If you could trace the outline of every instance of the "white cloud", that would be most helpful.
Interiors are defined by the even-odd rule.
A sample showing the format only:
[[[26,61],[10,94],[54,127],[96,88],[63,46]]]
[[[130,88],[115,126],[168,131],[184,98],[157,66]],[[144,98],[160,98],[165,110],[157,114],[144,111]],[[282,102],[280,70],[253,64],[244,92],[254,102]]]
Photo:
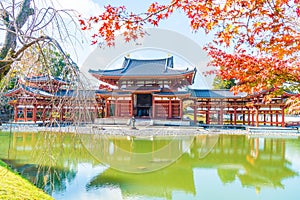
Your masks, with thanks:
[[[74,24],[68,22],[67,20],[71,20],[66,18],[65,24],[68,26],[67,29],[68,34],[70,34],[74,40],[72,44],[76,46],[73,46],[67,43],[69,42],[63,43],[60,42],[63,48],[66,52],[70,53],[74,61],[80,66],[84,61],[87,56],[91,51],[95,49],[95,46],[91,46],[90,37],[91,34],[86,31],[83,32],[79,30],[81,29],[78,22],[78,27],[75,27]],[[66,9],[74,10],[74,19],[77,24],[77,18],[79,14],[85,17],[89,17],[95,15],[99,15],[103,10],[99,5],[91,0],[81,0],[77,1],[71,0],[35,0],[35,6],[39,8],[43,8],[52,7],[59,10]],[[0,47],[4,40],[5,35],[5,31],[1,30],[0,33]],[[46,29],[48,30],[44,29],[44,33],[49,33],[50,35],[54,32],[51,25]],[[56,38],[57,33],[54,33],[53,37]],[[83,33],[78,34],[79,32]],[[66,16],[61,15],[64,17]]]
[[[100,6],[91,0],[81,0],[77,1],[71,0],[55,0],[53,1],[55,8],[62,9],[72,9],[77,11],[84,16],[100,15],[99,14],[100,12],[104,10],[100,8]]]
[[[75,19],[76,17],[77,19],[78,15],[82,15],[84,18],[88,18],[91,16],[96,16],[103,12],[103,8],[102,8],[96,3],[91,0],[81,0],[77,1],[71,0],[53,0],[53,6],[57,9],[70,9],[74,10],[76,14]],[[81,31],[81,36],[77,35],[77,44],[75,41],[75,50],[74,52],[74,47],[70,46],[64,46],[66,47],[66,51],[71,54],[71,56],[77,64],[78,64],[80,68],[82,64],[86,58],[96,47],[95,45],[91,45],[91,39],[92,31],[96,31],[94,30],[90,31]],[[71,35],[74,33],[70,33]],[[80,28],[79,25],[78,28]]]

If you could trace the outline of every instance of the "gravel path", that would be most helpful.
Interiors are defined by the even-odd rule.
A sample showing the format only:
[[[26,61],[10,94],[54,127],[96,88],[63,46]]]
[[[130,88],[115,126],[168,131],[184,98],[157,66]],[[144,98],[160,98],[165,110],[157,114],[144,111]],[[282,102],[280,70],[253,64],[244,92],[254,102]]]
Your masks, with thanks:
[[[266,137],[267,136],[286,137],[291,136],[295,137],[300,137],[300,134],[297,129],[280,129],[280,127],[275,130],[268,129],[264,127],[263,129],[254,130],[230,129],[223,129],[213,128],[205,129],[201,127],[185,126],[137,126],[135,130],[131,126],[121,125],[95,125],[77,126],[55,127],[41,127],[29,125],[28,126],[24,125],[20,126],[15,125],[11,127],[7,126],[2,126],[2,131],[27,132],[38,132],[42,131],[61,132],[65,132],[85,134],[98,134],[113,135],[146,136],[152,136],[187,135],[210,134],[218,134],[239,135],[262,136]]]

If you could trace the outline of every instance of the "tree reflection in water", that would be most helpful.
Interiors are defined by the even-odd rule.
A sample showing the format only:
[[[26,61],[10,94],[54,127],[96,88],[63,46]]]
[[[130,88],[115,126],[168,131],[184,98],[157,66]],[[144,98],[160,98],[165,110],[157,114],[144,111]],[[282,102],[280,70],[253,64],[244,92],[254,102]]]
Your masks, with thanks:
[[[15,172],[16,171],[26,178],[38,187],[42,189],[49,194],[51,194],[56,191],[65,191],[67,186],[71,184],[72,180],[76,177],[78,163],[84,161],[90,161],[88,154],[82,150],[80,143],[80,139],[74,134],[46,132],[34,133],[16,132],[11,135],[10,133],[1,134],[3,143],[7,143],[11,142],[11,145],[0,146],[8,149],[1,149],[1,152],[7,152],[6,158],[4,155],[0,155],[4,161],[14,168]]]
[[[294,139],[253,137],[242,135],[198,135],[193,138],[191,146],[185,151],[182,140],[173,141],[169,154],[164,155],[171,155],[174,147],[183,154],[175,162],[163,169],[151,172],[138,174],[126,173],[110,168],[90,179],[85,187],[87,192],[101,188],[113,187],[120,188],[123,196],[134,196],[138,195],[171,198],[174,191],[183,191],[194,196],[196,195],[194,169],[215,169],[220,180],[224,184],[230,184],[238,180],[243,187],[253,188],[259,191],[264,188],[284,188],[283,180],[293,177],[298,176],[298,172],[292,170],[290,161],[286,159],[286,144],[299,145],[299,138]],[[78,166],[82,163],[91,163],[95,165],[99,164],[90,154],[91,149],[87,150],[82,144],[82,139],[73,134],[59,133],[15,133],[11,135],[2,133],[0,141],[0,157],[10,164],[23,175],[38,186],[50,194],[57,191],[65,191],[77,175]],[[108,160],[118,161],[134,159],[131,153],[143,153],[148,152],[166,147],[170,141],[158,137],[151,140],[146,139],[130,140],[126,137],[98,137],[97,141],[93,139],[93,144],[100,144],[101,146],[91,145],[90,148]],[[149,164],[163,162],[165,157],[152,157],[143,164]],[[121,158],[116,149],[122,149],[127,151],[126,157]],[[88,137],[96,139],[93,135],[85,135],[85,143]],[[298,146],[296,154],[300,155],[300,150]]]

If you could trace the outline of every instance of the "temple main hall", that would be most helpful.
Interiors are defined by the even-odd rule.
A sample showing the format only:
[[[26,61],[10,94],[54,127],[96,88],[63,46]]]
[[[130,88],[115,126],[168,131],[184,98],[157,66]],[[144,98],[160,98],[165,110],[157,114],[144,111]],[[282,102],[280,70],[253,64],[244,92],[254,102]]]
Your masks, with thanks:
[[[195,67],[189,67],[183,68],[176,67],[173,56],[169,56],[165,58],[153,59],[136,59],[125,56],[121,67],[114,69],[90,69],[88,72],[100,81],[98,89],[94,90],[80,90],[68,87],[71,83],[58,77],[46,76],[30,76],[19,82],[19,86],[4,95],[12,99],[8,103],[14,107],[14,116],[13,120],[15,123],[26,122],[42,123],[52,121],[61,122],[79,120],[87,121],[89,120],[93,121],[97,118],[108,118],[129,119],[133,117],[137,119],[180,120],[190,121],[194,125],[209,124],[225,125],[223,124],[236,125],[259,126],[263,125],[278,126],[285,127],[285,112],[286,106],[285,101],[291,94],[287,93],[273,98],[266,102],[264,97],[271,91],[263,91],[253,94],[239,93],[235,94],[229,90],[219,90],[191,88],[194,82],[197,71]],[[89,113],[89,119],[79,116],[84,116]],[[188,113],[190,108],[193,113]],[[186,114],[193,117],[186,117]],[[200,116],[203,120],[198,120]]]

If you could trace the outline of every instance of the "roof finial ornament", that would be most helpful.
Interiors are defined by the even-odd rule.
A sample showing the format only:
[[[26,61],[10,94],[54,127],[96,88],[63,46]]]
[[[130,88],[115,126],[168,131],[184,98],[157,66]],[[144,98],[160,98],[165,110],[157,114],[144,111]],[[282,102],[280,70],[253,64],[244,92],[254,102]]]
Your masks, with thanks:
[[[130,53],[129,53],[125,56],[128,58],[130,58]]]

